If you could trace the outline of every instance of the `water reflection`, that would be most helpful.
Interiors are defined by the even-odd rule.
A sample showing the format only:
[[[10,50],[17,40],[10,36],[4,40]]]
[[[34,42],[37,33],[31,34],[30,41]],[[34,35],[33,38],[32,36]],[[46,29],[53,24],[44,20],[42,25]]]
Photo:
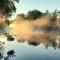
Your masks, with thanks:
[[[15,55],[15,51],[14,50],[10,50],[6,53],[7,55],[8,56],[4,56],[4,52],[5,54],[4,49],[4,42],[0,42],[0,60],[3,60],[1,59],[6,60],[11,60],[9,59],[15,56],[14,53]]]
[[[48,59],[49,60],[49,59],[52,60],[55,59],[55,57],[57,57],[57,59],[56,59],[57,60],[57,59],[60,59],[60,56],[59,56],[60,55],[60,36],[58,34],[56,34],[56,32],[50,32],[50,33],[47,33],[46,31],[44,35],[39,35],[37,34],[37,35],[34,35],[30,37],[30,39],[29,40],[26,40],[24,41],[24,40],[22,40],[20,41],[20,40],[17,40],[17,38],[14,38],[15,40],[12,40],[12,43],[11,40],[9,41],[7,40],[7,38],[5,38],[6,39],[6,41],[4,40],[6,42],[0,42],[1,44],[0,46],[1,46],[1,48],[3,48],[3,49],[0,49],[1,50],[1,53],[0,53],[0,60],[4,59],[3,60],[12,60],[13,59],[13,60],[47,60]],[[14,59],[15,56],[15,53],[16,53],[16,58]],[[27,44],[24,43],[27,42]],[[43,46],[40,45],[42,44]],[[6,50],[6,52],[4,50]],[[23,41],[21,42],[21,41]],[[43,47],[43,46],[45,46]],[[52,48],[54,48],[52,49]],[[14,50],[16,50],[14,51]],[[51,55],[53,55],[51,56]],[[57,55],[59,55],[57,56]],[[13,58],[11,59],[11,58]],[[12,35],[11,35],[12,36]],[[7,36],[6,37],[7,37]],[[2,39],[1,40],[2,40]],[[18,43],[19,42],[19,43]],[[4,46],[5,46],[5,47]],[[6,54],[6,55],[5,55]],[[57,54],[57,55],[56,54]],[[53,57],[54,56],[54,57]]]
[[[60,49],[60,36],[56,34],[52,34],[56,32],[51,32],[51,33],[45,33],[45,35],[39,36],[38,34],[37,36],[32,36],[31,39],[27,41],[28,43],[25,44],[25,43],[22,43],[19,41],[17,42],[17,40],[15,40],[11,42],[6,40],[7,42],[4,43],[4,42],[1,42],[1,45],[0,45],[2,49],[0,49],[1,51],[0,51],[1,53],[0,53],[0,60],[4,59],[3,60],[12,60],[11,58],[13,58],[13,60],[37,60],[38,59],[38,60],[47,60],[48,59],[48,60],[51,59],[52,60],[55,59],[55,57],[59,57],[55,60],[60,59],[59,56],[60,55],[60,50],[59,50]],[[15,56],[15,53],[16,53],[16,58],[14,59]],[[52,48],[49,48],[49,47],[52,47]],[[6,50],[6,52],[4,50]],[[5,55],[5,53],[7,54]],[[54,48],[54,49],[51,49]],[[53,56],[50,55],[53,55]],[[44,45],[42,46],[42,45]],[[4,47],[4,46],[6,46]],[[45,46],[43,47],[43,46]],[[14,48],[12,49],[12,48]],[[49,49],[47,50],[47,49]],[[14,51],[14,50],[16,50]],[[54,38],[55,37],[55,38]],[[18,43],[19,42],[19,43]],[[45,48],[44,47],[45,47]],[[56,53],[55,52],[56,52]],[[57,54],[57,55],[56,55]],[[53,57],[54,56],[54,57]]]
[[[30,40],[25,40],[27,41],[29,45],[37,46],[41,44],[42,43],[46,48],[51,47],[55,48],[53,49],[59,48],[60,50],[60,37],[57,32],[54,31],[50,32],[52,31],[48,32],[45,31],[43,35],[40,35],[40,33],[37,35],[33,35],[28,39]],[[7,41],[14,41],[14,39],[18,40],[17,41],[17,42],[21,42],[19,43],[26,41],[22,39],[19,39],[13,37],[13,36],[6,33],[5,34],[7,38]],[[3,43],[4,45],[4,42]]]
[[[14,37],[13,36],[8,34],[8,33],[5,32],[5,36],[6,36],[8,41],[14,41]]]
[[[42,37],[38,36],[33,36],[31,40],[28,40],[28,44],[31,45],[32,45],[36,46],[41,44],[42,43],[46,48],[51,47],[55,48],[53,49],[59,48],[60,50],[60,36],[57,36],[53,34],[54,35],[48,35],[50,34],[43,36],[44,37],[40,36]]]
[[[45,32],[45,34],[44,35],[33,35],[33,36],[31,36],[31,38],[29,40],[26,40],[29,45],[37,46],[39,45],[42,43],[45,46],[45,48],[48,48],[48,47],[53,47],[54,49],[59,48],[60,49],[60,36],[56,32],[50,32],[49,34],[48,32]],[[17,42],[20,42],[21,43],[21,41],[24,42],[23,40],[20,39],[20,40],[17,40]],[[21,40],[21,41],[20,41]]]
[[[8,50],[7,55],[4,59],[5,60],[10,60],[10,58],[16,56],[14,55],[15,51],[13,50],[10,51],[9,52]]]
[[[0,40],[0,60],[4,57],[3,56],[4,52],[3,53],[4,49],[2,42]]]

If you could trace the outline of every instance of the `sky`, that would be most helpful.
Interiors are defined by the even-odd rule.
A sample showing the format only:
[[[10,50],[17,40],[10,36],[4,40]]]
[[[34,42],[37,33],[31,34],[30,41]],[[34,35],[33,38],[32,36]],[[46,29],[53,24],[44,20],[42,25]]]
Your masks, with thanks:
[[[21,3],[17,4],[16,3],[17,13],[26,13],[30,10],[32,10],[36,9],[40,11],[45,12],[45,10],[48,10],[52,12],[53,11],[56,9],[58,9],[59,11],[60,7],[60,0],[20,0],[20,2]]]

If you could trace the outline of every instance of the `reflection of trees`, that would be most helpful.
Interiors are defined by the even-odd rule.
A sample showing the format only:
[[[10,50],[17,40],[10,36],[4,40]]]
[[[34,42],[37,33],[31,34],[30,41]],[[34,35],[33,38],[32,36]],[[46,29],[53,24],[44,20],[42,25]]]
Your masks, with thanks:
[[[15,56],[14,53],[16,52],[13,50],[11,50],[7,52],[7,56],[5,58],[4,55],[4,48],[3,44],[4,46],[3,42],[1,43],[0,41],[0,60],[3,60],[1,59],[6,60],[11,60],[9,59]]]
[[[14,41],[14,39],[10,34],[7,38],[8,41]]]
[[[57,41],[56,40],[50,43],[51,42],[49,42],[45,44],[44,44],[46,48],[51,47],[55,48],[53,49],[59,48],[60,50],[60,41],[58,44]]]
[[[51,33],[45,33],[45,34],[41,36],[37,35],[30,38],[32,39],[28,40],[28,44],[31,45],[37,46],[38,45],[42,43],[46,48],[51,47],[55,48],[53,49],[59,48],[60,50],[60,38],[59,40],[56,36],[58,35],[54,32],[53,33],[49,32]]]
[[[8,51],[7,54],[7,56],[3,59],[6,60],[10,60],[10,58],[15,56],[14,53],[15,53],[14,50],[10,50],[12,51]]]
[[[14,41],[14,37],[13,36],[8,34],[8,33],[5,32],[5,34],[7,38],[8,41]]]
[[[3,58],[3,55],[4,51],[3,53],[4,49],[3,45],[0,41],[0,60]]]
[[[29,45],[33,45],[36,46],[40,44],[34,41],[29,41],[28,43]]]

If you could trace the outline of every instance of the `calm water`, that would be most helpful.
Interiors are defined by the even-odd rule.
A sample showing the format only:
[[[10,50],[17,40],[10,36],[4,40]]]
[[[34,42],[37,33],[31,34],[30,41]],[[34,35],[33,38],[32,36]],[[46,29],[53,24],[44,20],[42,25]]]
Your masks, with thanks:
[[[39,45],[38,46],[30,45],[26,42],[22,43],[17,42],[16,40],[14,41],[7,41],[6,38],[1,37],[0,40],[2,43],[4,40],[5,44],[1,44],[0,42],[0,54],[1,52],[3,56],[4,57],[0,57],[0,60],[9,60],[9,59],[12,60],[60,60],[60,48],[58,44],[53,46],[53,45],[50,44],[49,47],[47,44],[46,46],[42,43]],[[14,52],[14,56],[12,56],[8,57],[7,54],[8,51],[12,51],[10,50],[14,50],[15,54]],[[47,46],[48,46],[48,47],[47,48]],[[6,58],[7,58],[8,59],[6,59]],[[1,54],[0,55],[1,56]]]

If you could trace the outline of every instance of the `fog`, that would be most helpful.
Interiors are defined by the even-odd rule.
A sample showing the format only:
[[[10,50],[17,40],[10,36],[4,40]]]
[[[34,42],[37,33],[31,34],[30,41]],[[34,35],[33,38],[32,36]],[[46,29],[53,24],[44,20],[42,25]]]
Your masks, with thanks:
[[[31,20],[31,21],[27,19],[20,19],[13,21],[14,22],[9,25],[10,31],[9,29],[9,34],[16,36],[17,40],[17,41],[22,42],[26,41],[27,42],[30,44],[30,43],[35,44],[35,43],[38,44],[42,43],[43,41],[43,43],[48,42],[52,41],[50,42],[55,41],[57,33],[52,31],[50,32],[48,32],[43,29],[44,27],[49,25],[50,19],[50,17],[46,16],[39,18],[35,20]]]

